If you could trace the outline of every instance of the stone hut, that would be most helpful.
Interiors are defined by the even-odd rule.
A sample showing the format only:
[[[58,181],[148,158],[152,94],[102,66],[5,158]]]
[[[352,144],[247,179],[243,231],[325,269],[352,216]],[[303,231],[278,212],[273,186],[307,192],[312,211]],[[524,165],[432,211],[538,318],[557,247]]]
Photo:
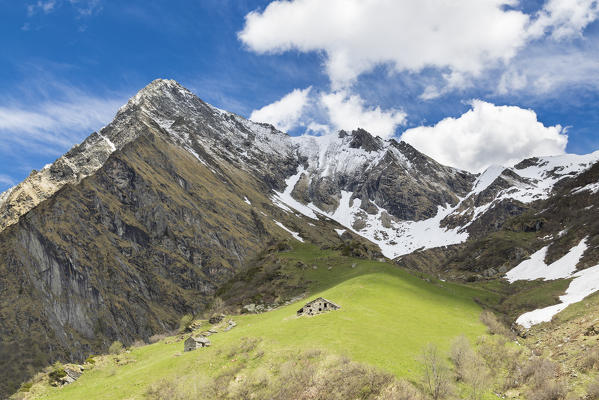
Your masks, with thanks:
[[[302,308],[297,311],[297,316],[308,315],[314,315],[334,310],[339,310],[340,306],[326,299],[320,297],[306,304]]]
[[[185,340],[184,345],[184,350],[185,352],[195,350],[199,348],[206,347],[210,346],[210,339],[209,341],[206,337],[200,336],[197,337],[191,336],[189,338]]]

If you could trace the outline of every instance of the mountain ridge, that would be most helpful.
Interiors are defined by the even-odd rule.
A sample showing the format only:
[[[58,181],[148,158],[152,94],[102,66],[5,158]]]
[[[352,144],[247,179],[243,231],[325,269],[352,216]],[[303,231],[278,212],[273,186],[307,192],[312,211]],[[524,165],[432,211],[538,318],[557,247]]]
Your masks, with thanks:
[[[442,165],[406,143],[376,138],[362,129],[323,136],[292,137],[267,124],[259,124],[209,105],[172,80],[154,80],[118,111],[113,121],[54,162],[0,195],[0,301],[0,336],[11,338],[0,351],[11,367],[38,368],[59,358],[82,359],[93,351],[102,351],[114,340],[130,342],[175,327],[181,314],[205,311],[216,291],[266,246],[284,240],[308,241],[324,248],[337,248],[360,257],[394,259],[397,264],[462,280],[500,278],[507,270],[552,240],[546,257],[561,256],[584,237],[596,232],[595,226],[581,223],[596,196],[596,169],[599,152],[584,156],[533,157],[509,168],[493,167],[479,175]],[[590,239],[584,265],[594,265],[597,244]],[[571,225],[570,219],[582,227],[558,238],[557,233]],[[14,359],[26,354],[32,361]]]

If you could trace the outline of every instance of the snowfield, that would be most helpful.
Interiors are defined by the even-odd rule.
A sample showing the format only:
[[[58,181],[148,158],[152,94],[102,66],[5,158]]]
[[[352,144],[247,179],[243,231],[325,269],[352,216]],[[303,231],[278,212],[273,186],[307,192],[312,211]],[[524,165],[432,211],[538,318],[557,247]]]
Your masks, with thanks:
[[[548,322],[558,313],[570,305],[581,301],[588,296],[599,290],[599,264],[572,275],[573,279],[564,295],[560,296],[561,303],[551,306],[529,312],[522,315],[518,318],[516,322],[526,328],[529,328],[534,325],[544,322]]]
[[[581,271],[576,272],[576,266],[587,249],[586,238],[582,240],[565,255],[548,266],[544,261],[548,246],[541,249],[507,273],[505,278],[511,283],[520,280],[533,280],[540,279],[549,280],[573,278],[565,294],[560,297],[561,303],[525,313],[517,318],[516,323],[526,328],[544,322],[549,322],[556,314],[565,309],[568,305],[578,302],[599,289],[599,264]]]

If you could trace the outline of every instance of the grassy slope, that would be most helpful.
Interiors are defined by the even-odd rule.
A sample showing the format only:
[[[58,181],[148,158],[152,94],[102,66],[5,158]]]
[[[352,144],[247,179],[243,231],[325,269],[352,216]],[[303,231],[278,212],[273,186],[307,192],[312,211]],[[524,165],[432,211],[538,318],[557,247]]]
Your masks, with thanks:
[[[211,336],[213,347],[180,355],[184,343],[168,341],[133,349],[126,357],[136,359],[134,363],[117,367],[111,362],[104,366],[100,365],[87,372],[75,383],[60,389],[43,387],[36,398],[51,399],[99,399],[140,398],[150,384],[164,377],[184,376],[199,368],[209,374],[219,369],[225,361],[222,350],[235,345],[244,337],[258,337],[263,339],[262,345],[270,357],[289,357],[289,352],[313,348],[320,348],[380,367],[397,375],[415,379],[420,373],[416,359],[422,348],[427,342],[434,342],[444,350],[448,349],[450,340],[461,333],[473,338],[484,333],[484,327],[478,320],[480,309],[472,299],[489,296],[484,291],[438,281],[428,282],[412,275],[390,264],[343,257],[332,251],[322,251],[308,244],[299,246],[284,256],[303,261],[309,265],[319,265],[317,269],[310,268],[300,272],[313,283],[309,298],[324,296],[342,306],[341,310],[313,317],[296,318],[295,313],[305,300],[264,314],[235,316],[238,326],[229,332]],[[334,265],[330,271],[326,265]]]

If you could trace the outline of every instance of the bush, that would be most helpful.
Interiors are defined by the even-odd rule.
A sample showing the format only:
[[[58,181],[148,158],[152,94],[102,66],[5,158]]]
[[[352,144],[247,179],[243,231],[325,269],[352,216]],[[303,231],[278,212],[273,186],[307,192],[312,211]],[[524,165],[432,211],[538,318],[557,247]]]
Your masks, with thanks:
[[[22,383],[19,389],[19,392],[29,392],[33,385],[33,383],[29,382],[24,382],[26,383]]]
[[[174,381],[170,380],[163,379],[152,385],[146,390],[145,397],[150,400],[176,399],[180,399],[181,395],[177,385]]]
[[[587,387],[587,399],[592,400],[599,400],[599,378],[596,378],[595,380],[590,383]]]
[[[513,332],[510,331],[503,323],[499,321],[494,313],[490,311],[486,310],[481,313],[480,317],[480,321],[487,326],[490,334],[497,335],[501,335],[509,337],[513,337]]]
[[[411,384],[404,380],[402,380],[397,383],[391,385],[386,389],[384,390],[378,398],[378,400],[424,400],[424,396]]]
[[[67,375],[62,364],[58,362],[56,362],[51,368],[51,369],[48,375],[50,383],[54,383],[59,382],[61,378],[65,377]]]
[[[212,302],[210,309],[213,315],[214,314],[220,314],[224,312],[225,308],[225,302],[219,297],[215,297],[213,301]]]
[[[561,381],[549,380],[551,381],[545,381],[531,389],[528,394],[527,399],[532,400],[560,400],[566,398],[566,388],[565,384]]]
[[[595,348],[594,348],[587,352],[586,352],[580,362],[580,368],[584,371],[590,370],[599,366],[599,349]]]
[[[467,366],[468,360],[473,357],[473,351],[467,338],[462,335],[453,340],[452,345],[451,343],[450,357],[455,366],[456,372],[456,377],[458,381],[463,380],[465,373],[465,369]]]
[[[89,355],[91,356],[88,356],[84,362],[84,363],[91,364],[95,364],[96,362],[93,355]]]
[[[491,384],[491,375],[483,359],[473,353],[470,353],[465,363],[463,370],[463,379],[465,383],[467,383],[471,390],[470,395],[471,400],[478,400],[482,399],[485,392]]]
[[[124,348],[123,344],[119,341],[116,341],[112,343],[109,348],[109,353],[115,355],[121,354],[124,350]]]
[[[151,344],[156,343],[168,337],[169,336],[165,333],[161,333],[163,334],[156,334],[149,337],[149,343]]]
[[[523,379],[534,386],[541,386],[548,381],[554,381],[559,371],[559,366],[555,363],[549,360],[542,358],[532,358],[524,367],[522,373]]]
[[[478,353],[485,361],[489,367],[494,370],[498,370],[507,360],[504,356],[507,351],[505,345],[506,341],[504,336],[497,336],[493,338],[485,336],[483,336],[478,339]]]
[[[237,399],[262,399],[277,400],[300,399],[337,400],[341,399],[364,400],[423,400],[424,398],[415,387],[404,381],[397,381],[392,375],[362,364],[351,361],[344,357],[328,355],[316,350],[308,350],[301,353],[290,353],[285,359],[290,360],[282,363],[279,358],[265,360],[265,367],[252,368],[253,363],[245,363],[239,359],[234,363],[225,365],[208,376],[198,371],[193,375],[177,379],[161,380],[153,384],[146,390],[144,398],[152,400],[164,399],[181,400],[201,399],[208,400]],[[257,339],[246,339],[234,350],[239,354],[244,350],[255,348]],[[224,348],[223,353],[227,353],[229,349]],[[196,384],[190,385],[191,380]]]
[[[190,314],[186,314],[181,317],[179,327],[179,333],[182,333],[191,331],[191,325],[193,321],[193,316]]]
[[[452,386],[450,370],[445,363],[437,348],[434,344],[429,344],[424,348],[421,359],[424,368],[423,381],[423,385],[431,397],[435,400],[442,399],[448,396],[452,390]]]

